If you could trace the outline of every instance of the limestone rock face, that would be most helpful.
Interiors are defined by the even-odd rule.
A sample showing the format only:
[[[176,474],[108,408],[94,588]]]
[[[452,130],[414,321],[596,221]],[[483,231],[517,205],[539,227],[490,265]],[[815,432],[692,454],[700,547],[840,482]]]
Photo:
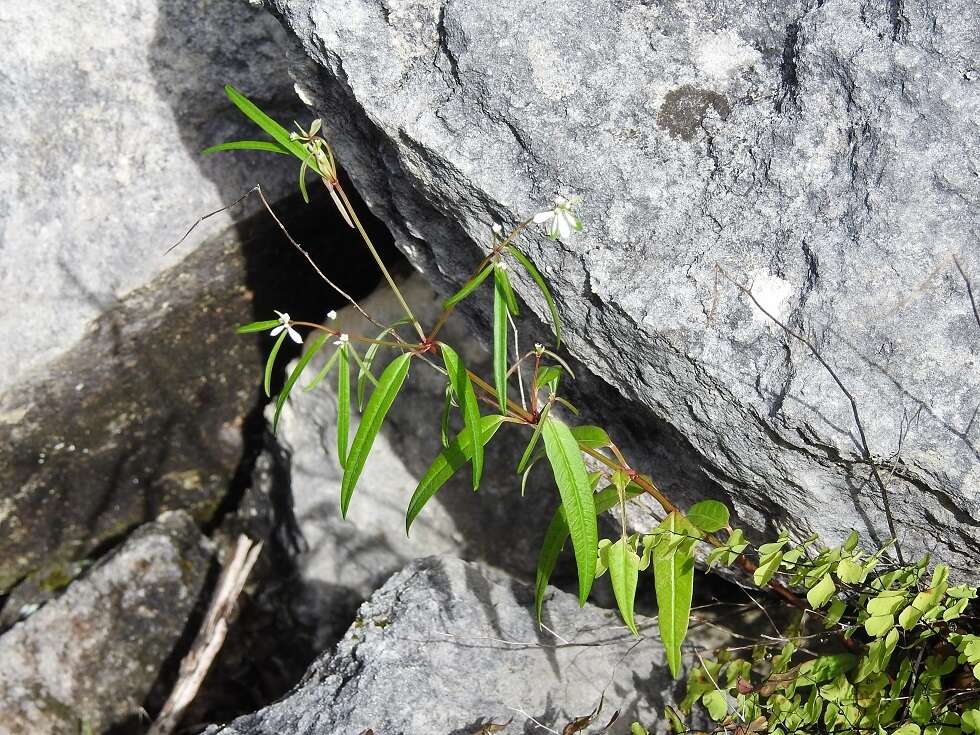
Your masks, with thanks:
[[[854,527],[872,543],[890,537],[883,495],[872,481],[850,403],[823,359],[856,402],[870,450],[881,466],[898,537],[908,556],[929,549],[976,580],[980,481],[977,364],[980,324],[966,284],[980,278],[978,236],[978,5],[967,0],[925,5],[879,1],[654,3],[622,0],[413,0],[266,0],[292,37],[292,74],[325,123],[343,161],[377,214],[393,228],[399,245],[431,280],[447,291],[458,286],[488,247],[491,223],[513,224],[544,206],[557,191],[582,193],[585,234],[557,244],[535,234],[524,246],[552,285],[566,326],[568,350],[585,366],[586,406],[601,417],[632,455],[682,505],[709,491],[733,503],[741,522],[758,531],[776,524],[838,540]],[[517,287],[539,316],[546,310],[529,282]],[[765,312],[810,340],[822,358],[782,330]],[[733,284],[750,287],[758,306]]]
[[[275,202],[295,186],[292,167],[270,167],[260,175],[252,155],[200,156],[206,145],[251,134],[250,125],[224,97],[222,84],[232,82],[285,120],[306,115],[280,62],[282,30],[266,13],[233,0],[158,2],[151,0],[99,0],[48,7],[4,5],[0,13],[5,42],[0,50],[0,130],[0,363],[0,595],[27,575],[34,587],[62,586],[92,550],[167,509],[187,508],[199,522],[210,518],[221,502],[243,454],[243,426],[258,397],[252,366],[262,363],[256,340],[235,338],[232,327],[251,319],[258,302],[255,269],[276,264],[249,239],[268,234],[244,223],[248,205],[208,218],[176,251],[165,252],[197,218],[234,201],[258,182]]]
[[[369,728],[378,733],[473,733],[488,722],[504,723],[514,716],[514,724],[506,731],[523,732],[529,716],[558,732],[574,718],[589,714],[599,703],[600,694],[605,687],[604,707],[598,720],[604,725],[617,709],[621,711],[617,732],[633,719],[641,719],[652,732],[661,719],[664,705],[671,701],[672,683],[661,645],[654,635],[637,643],[613,612],[588,605],[581,610],[573,596],[556,590],[546,604],[545,623],[553,633],[539,628],[533,616],[533,589],[489,568],[449,557],[432,557],[414,562],[393,577],[362,606],[357,619],[333,655],[320,658],[290,695],[258,712],[206,731],[210,735],[321,735],[362,732]],[[641,619],[640,631],[655,630],[656,621]]]
[[[212,557],[211,544],[202,536],[188,514],[180,511],[165,513],[158,520],[138,528],[120,548],[82,578],[72,583],[63,595],[0,637],[0,732],[4,735],[75,735],[80,732],[102,732],[137,716],[138,710],[183,632],[188,618],[202,592]]]

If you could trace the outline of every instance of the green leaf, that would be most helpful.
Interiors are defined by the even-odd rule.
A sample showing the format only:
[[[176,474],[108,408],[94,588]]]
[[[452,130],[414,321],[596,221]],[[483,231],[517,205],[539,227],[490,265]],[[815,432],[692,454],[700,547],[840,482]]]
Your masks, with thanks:
[[[812,609],[818,610],[824,606],[827,602],[836,592],[836,587],[830,574],[826,573],[807,593],[806,597],[808,602]]]
[[[291,139],[288,131],[267,115],[246,97],[231,85],[225,85],[225,91],[230,100],[250,119],[274,139],[277,143],[295,156],[302,162],[307,158],[308,153],[303,145]]]
[[[281,323],[279,319],[271,320],[258,321],[243,325],[236,328],[236,333],[241,334],[260,332],[268,331],[275,327]]]
[[[782,557],[782,553],[778,551],[774,551],[761,556],[758,568],[754,571],[753,580],[756,586],[763,587],[769,584],[779,567]]]
[[[377,386],[377,381],[371,371],[373,364],[382,345],[375,341],[367,347],[363,359],[359,361],[359,370],[357,380],[357,404],[359,410],[363,410],[367,382],[370,381]],[[399,326],[411,323],[407,318],[393,323],[377,335],[376,339],[380,341],[393,334]]]
[[[504,296],[508,311],[514,316],[519,315],[519,310],[513,290],[503,265],[499,264],[494,267],[495,284],[499,287]]]
[[[724,720],[728,712],[727,694],[717,689],[715,689],[706,693],[702,699],[702,703],[706,708],[711,719],[717,722]]]
[[[506,297],[501,288],[499,279],[495,279],[493,314],[493,368],[495,388],[497,394],[498,406],[502,414],[506,414],[507,406],[507,380],[508,360],[507,315]]]
[[[598,535],[594,497],[578,444],[568,426],[559,420],[549,416],[543,423],[542,435],[546,452],[563,505],[576,561],[579,581],[579,603],[584,606],[594,580]]]
[[[550,384],[553,392],[557,389],[557,383],[562,373],[562,368],[556,365],[542,367],[535,376],[534,389]]]
[[[550,402],[546,403],[539,416],[529,441],[519,462],[517,468],[517,474],[522,474],[527,470],[531,460],[542,431],[543,425],[546,420],[552,405]]]
[[[351,348],[348,342],[339,346],[338,379],[337,390],[338,408],[337,431],[337,447],[339,463],[342,468],[346,468],[347,462],[349,435],[351,416],[350,362],[349,357]]]
[[[856,584],[863,583],[870,570],[866,570],[863,565],[851,558],[845,558],[840,561],[837,567],[836,573],[840,581],[846,584]]]
[[[544,594],[564,544],[569,534],[563,507],[559,506],[548,527],[539,553],[535,587],[535,607],[536,619],[540,624]],[[608,486],[593,496],[597,515],[608,511],[619,503],[618,490],[612,486]],[[643,490],[631,483],[626,489],[627,499],[643,494]]]
[[[339,350],[336,350],[314,378],[304,389],[305,393],[311,391],[327,376],[339,359]]]
[[[410,368],[411,353],[405,353],[392,360],[382,373],[377,386],[369,400],[349,452],[341,487],[341,516],[346,517],[347,511],[353,492],[374,442],[386,415],[404,382]]]
[[[420,481],[410,501],[406,514],[406,534],[410,529],[412,524],[427,503],[435,494],[453,475],[461,467],[470,460],[472,453],[471,433],[464,428],[434,460]],[[496,415],[481,418],[481,440],[484,446],[488,443],[503,423],[504,417]]]
[[[449,425],[452,402],[452,393],[451,386],[447,383],[445,391],[445,396],[440,419],[440,439],[441,445],[444,449],[448,447],[450,443],[449,434]]]
[[[561,334],[560,318],[553,298],[542,276],[530,259],[515,247],[511,246],[508,249],[509,253],[522,265],[528,274],[536,284],[541,292],[546,302],[550,312],[552,320],[552,326],[556,339],[556,347],[560,346]]]
[[[312,359],[319,351],[326,342],[329,335],[325,334],[321,334],[316,339],[310,349],[303,353],[293,371],[291,372],[277,398],[273,422],[273,434],[277,431],[278,424],[282,410],[291,391],[298,380]]]
[[[468,281],[454,294],[443,302],[443,309],[448,310],[464,299],[484,282],[494,269],[493,263],[488,265]]]
[[[656,529],[664,535],[652,552],[660,632],[670,670],[674,678],[679,678],[682,664],[681,649],[687,633],[693,594],[694,568],[693,546],[695,539],[675,539],[679,536],[690,536],[695,531],[684,518],[676,513],[670,513]]]
[[[704,500],[691,507],[687,514],[688,520],[696,527],[707,533],[714,533],[726,527],[729,522],[729,509],[722,503],[715,500]]]
[[[440,348],[451,385],[459,403],[463,414],[465,430],[469,431],[470,436],[473,490],[478,490],[483,469],[484,457],[482,437],[481,418],[476,394],[464,364],[456,351],[447,344],[440,343]]]
[[[205,148],[201,153],[205,155],[217,152],[237,150],[255,150],[290,155],[291,151],[285,148],[277,142],[270,141],[248,140],[237,141],[222,143]]]
[[[280,334],[268,356],[264,372],[263,386],[266,396],[271,398],[271,379],[275,361],[279,351],[288,333],[285,328]]]
[[[606,560],[615,597],[621,615],[628,628],[635,636],[639,636],[634,617],[634,609],[639,569],[640,558],[624,537],[620,539],[606,550]]]
[[[581,446],[589,448],[596,449],[608,446],[612,444],[611,440],[606,432],[600,427],[588,425],[576,426],[571,429],[573,436]]]
[[[300,191],[305,203],[309,204],[310,201],[306,185],[306,173],[311,161],[311,157],[309,155],[302,163],[299,173],[299,185]]]

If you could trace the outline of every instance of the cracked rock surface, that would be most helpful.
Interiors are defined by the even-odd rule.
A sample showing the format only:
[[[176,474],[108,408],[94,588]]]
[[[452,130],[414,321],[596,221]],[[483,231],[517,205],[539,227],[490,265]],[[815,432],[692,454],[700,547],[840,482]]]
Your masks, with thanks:
[[[502,723],[515,716],[509,732],[524,731],[527,715],[556,730],[594,709],[605,686],[604,708],[599,719],[603,725],[617,708],[621,711],[617,732],[633,719],[642,719],[652,732],[671,698],[672,684],[660,643],[654,635],[639,642],[624,629],[615,612],[588,605],[582,610],[572,595],[554,590],[545,607],[545,623],[557,636],[537,627],[533,612],[533,589],[487,567],[444,556],[417,560],[391,578],[360,610],[357,619],[333,655],[320,658],[290,695],[260,711],[207,731],[208,735],[318,735],[372,731],[390,735],[418,733],[472,733],[488,722]],[[654,620],[637,618],[641,632],[657,627]],[[692,642],[706,644],[704,637],[695,632]]]
[[[122,546],[82,578],[71,584],[63,595],[0,637],[0,734],[5,735],[75,735],[81,732],[103,732],[134,717],[184,630],[184,626],[202,592],[212,557],[212,548],[186,512],[172,510],[134,532]]]
[[[966,283],[980,279],[978,236],[978,5],[967,0],[928,5],[868,0],[657,3],[628,0],[399,0],[266,0],[291,36],[291,74],[318,113],[361,191],[419,269],[445,291],[458,287],[487,248],[492,222],[517,223],[561,190],[582,193],[586,232],[565,243],[533,236],[525,246],[555,291],[571,352],[585,366],[585,407],[602,418],[625,448],[683,505],[708,491],[731,502],[745,525],[758,531],[776,524],[838,540],[854,527],[872,543],[890,537],[885,497],[872,480],[850,402],[821,361],[762,311],[808,337],[854,398],[871,453],[881,463],[896,532],[907,556],[929,549],[976,581],[980,479],[977,372],[980,326]],[[547,312],[532,286],[523,280],[517,290],[540,316]],[[731,283],[750,285],[759,308]]]

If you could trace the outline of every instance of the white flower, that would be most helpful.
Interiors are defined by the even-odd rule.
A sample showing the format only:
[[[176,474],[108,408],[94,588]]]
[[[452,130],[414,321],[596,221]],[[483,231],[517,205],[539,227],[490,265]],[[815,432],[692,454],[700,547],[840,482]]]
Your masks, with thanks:
[[[326,316],[328,320],[335,320],[337,317],[337,312],[334,310],[332,310],[328,312]]]
[[[573,209],[582,199],[576,196],[567,198],[558,195],[554,200],[555,208],[537,213],[533,218],[534,222],[540,224],[547,223],[547,234],[551,239],[556,240],[560,238],[567,239],[575,231],[580,231],[582,227],[581,221]]]
[[[508,264],[504,262],[499,262],[496,264],[496,268],[500,271],[507,271],[508,269]]]
[[[349,335],[346,333],[340,333],[337,340],[335,340],[334,344],[340,346],[346,345],[349,341]]]
[[[285,330],[290,338],[297,344],[301,344],[303,340],[301,336],[291,325],[290,314],[274,311],[279,317],[279,324],[270,331],[271,336],[277,336]]]
[[[492,226],[492,230],[495,234],[499,236],[503,234],[503,230],[502,226],[498,223],[494,223]]]

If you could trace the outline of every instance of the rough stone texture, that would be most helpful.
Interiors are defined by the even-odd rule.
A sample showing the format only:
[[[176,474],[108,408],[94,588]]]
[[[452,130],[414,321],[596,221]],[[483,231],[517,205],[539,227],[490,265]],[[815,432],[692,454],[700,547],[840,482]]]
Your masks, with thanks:
[[[258,178],[253,155],[199,156],[205,146],[252,133],[251,125],[225,100],[222,85],[231,82],[286,119],[303,113],[281,64],[276,24],[264,14],[236,0],[163,0],[87,0],[48,8],[35,4],[5,4],[0,13],[5,41],[0,52],[3,144],[0,149],[0,309],[6,315],[0,330],[4,370],[0,377],[2,394],[84,337],[87,325],[127,293],[147,283],[177,260],[162,254],[198,217],[229,203],[259,181],[276,194],[294,186],[292,167],[267,166]],[[234,217],[225,213],[205,222],[186,249],[227,227]]]
[[[232,325],[250,320],[259,301],[249,290],[268,291],[254,275],[256,265],[275,268],[275,260],[239,251],[240,242],[272,232],[244,224],[244,208],[210,218],[173,254],[164,252],[197,218],[238,198],[249,187],[260,181],[275,201],[295,186],[292,166],[269,166],[258,175],[255,155],[199,156],[206,144],[251,134],[250,125],[224,97],[221,85],[231,81],[284,118],[307,116],[280,64],[282,30],[264,13],[233,0],[158,2],[151,0],[99,0],[51,7],[3,5],[0,15],[5,41],[0,52],[0,130],[0,310],[4,314],[0,337],[0,595],[25,575],[41,597],[68,581],[89,551],[168,508],[187,507],[200,522],[212,517],[242,457],[243,422],[256,400],[255,374],[240,367],[261,364],[256,342],[229,336]],[[239,230],[221,233],[236,219]]]
[[[536,234],[525,245],[556,291],[571,350],[598,378],[587,385],[591,407],[681,504],[708,490],[729,499],[751,529],[779,524],[834,540],[856,527],[872,542],[889,537],[881,495],[868,480],[848,402],[815,357],[770,321],[718,271],[752,287],[761,305],[789,325],[808,334],[857,400],[873,453],[884,461],[899,538],[909,555],[929,549],[976,580],[980,480],[977,373],[980,327],[963,275],[980,280],[978,249],[978,5],[962,0],[937,5],[867,0],[659,3],[624,0],[494,0],[266,0],[294,38],[291,72],[323,118],[343,160],[376,212],[394,229],[398,244],[433,282],[445,290],[458,286],[487,246],[492,221],[518,222],[560,190],[582,193],[586,234],[556,245]],[[518,289],[541,315],[543,302],[524,281]],[[717,484],[713,489],[693,480],[702,473]]]
[[[82,578],[74,582],[61,597],[0,637],[0,732],[4,735],[76,735],[89,727],[97,734],[134,716],[180,636],[204,586],[212,555],[210,545],[200,534],[190,516],[182,512],[170,512],[134,532],[124,545]]]
[[[534,620],[532,589],[488,568],[449,557],[434,557],[414,562],[390,579],[360,610],[358,618],[332,657],[321,657],[289,696],[259,712],[207,730],[208,735],[322,735],[359,732],[369,728],[380,735],[427,733],[474,733],[485,722],[515,720],[504,732],[539,732],[516,708],[557,731],[574,718],[592,712],[605,688],[602,725],[620,708],[622,715],[613,732],[627,732],[630,720],[642,719],[652,731],[661,730],[663,706],[672,701],[672,684],[659,641],[653,636],[637,642],[610,611],[590,606],[580,610],[573,596],[556,590],[546,604],[546,624],[557,636],[539,628]],[[643,632],[656,626],[655,621],[639,619]],[[705,639],[695,634],[692,644],[701,645]]]

